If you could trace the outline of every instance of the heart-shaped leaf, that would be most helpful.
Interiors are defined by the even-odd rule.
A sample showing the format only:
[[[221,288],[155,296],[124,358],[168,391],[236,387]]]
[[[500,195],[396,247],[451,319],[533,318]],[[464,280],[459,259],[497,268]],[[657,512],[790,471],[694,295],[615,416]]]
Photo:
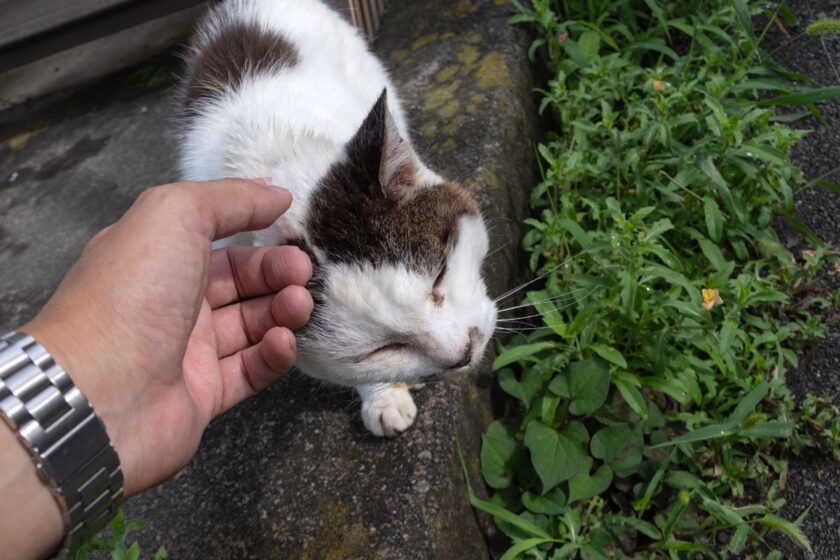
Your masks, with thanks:
[[[482,445],[480,456],[482,473],[489,487],[500,489],[509,487],[516,473],[523,465],[527,465],[527,453],[523,446],[515,440],[519,424],[511,419],[501,419],[493,422],[482,437]]]
[[[522,496],[522,504],[530,511],[534,513],[552,515],[560,515],[566,512],[566,495],[560,487],[556,487],[543,495],[538,495],[531,492],[525,492]]]
[[[592,457],[586,457],[584,464],[578,471],[569,481],[569,493],[568,502],[584,499],[603,493],[610,485],[613,478],[613,473],[609,466],[605,464],[601,465],[591,477],[590,472],[593,462]]]
[[[602,460],[609,465],[616,476],[625,477],[636,472],[641,462],[643,446],[642,435],[642,422],[632,424],[623,424],[602,428],[592,438],[590,449],[593,456]]]
[[[517,379],[514,371],[510,368],[503,368],[498,375],[498,380],[500,385],[504,391],[523,402],[526,408],[530,407],[531,401],[536,393],[541,388],[543,381],[541,373],[534,368],[527,368],[522,372],[521,379]]]
[[[542,493],[546,493],[561,482],[573,476],[583,463],[585,456],[584,444],[580,440],[579,429],[575,428],[568,432],[559,432],[534,419],[527,425],[524,444],[531,451],[531,462],[542,483]]]
[[[556,376],[549,384],[549,390],[555,394],[569,399],[569,412],[576,415],[582,415],[594,411],[602,405],[606,398],[610,382],[609,370],[605,362],[599,359],[592,359],[574,362],[568,366],[564,372]]]

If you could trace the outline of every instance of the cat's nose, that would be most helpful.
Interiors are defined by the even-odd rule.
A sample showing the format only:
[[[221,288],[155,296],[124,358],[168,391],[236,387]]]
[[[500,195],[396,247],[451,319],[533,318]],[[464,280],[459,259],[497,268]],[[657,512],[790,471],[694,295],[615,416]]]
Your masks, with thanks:
[[[464,352],[461,359],[456,363],[449,368],[451,369],[455,369],[466,366],[470,363],[472,356],[472,340],[470,339],[467,344]]]

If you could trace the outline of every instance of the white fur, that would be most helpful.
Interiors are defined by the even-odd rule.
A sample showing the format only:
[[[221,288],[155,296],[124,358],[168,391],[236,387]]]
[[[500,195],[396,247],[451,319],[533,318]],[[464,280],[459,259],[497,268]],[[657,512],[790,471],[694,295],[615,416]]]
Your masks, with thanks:
[[[312,338],[331,341],[329,347],[318,346],[316,351],[308,352],[302,343],[298,361],[301,368],[313,377],[334,381],[339,370],[342,383],[357,385],[399,381],[412,384],[429,375],[449,374],[451,364],[459,362],[469,341],[469,329],[476,326],[484,336],[478,348],[472,348],[475,361],[480,358],[495,328],[496,308],[487,296],[479,271],[488,244],[486,232],[479,217],[466,216],[461,218],[458,240],[450,255],[446,273],[437,290],[443,301],[437,305],[431,296],[435,278],[422,275],[401,265],[329,264],[325,272],[324,300],[320,311],[326,318],[322,327]],[[406,347],[375,353],[378,349],[392,343],[403,343]],[[461,369],[474,366],[474,362]]]
[[[271,227],[252,235],[256,245],[277,245],[296,238],[306,241],[321,262],[325,255],[310,241],[304,226],[313,190],[335,160],[344,157],[343,147],[352,138],[385,87],[389,113],[386,123],[388,139],[384,178],[388,183],[409,157],[416,158],[410,144],[406,119],[396,91],[385,70],[356,30],[318,0],[233,0],[225,4],[221,13],[203,33],[210,40],[225,21],[255,22],[280,33],[297,48],[298,60],[292,67],[246,76],[238,88],[198,104],[197,114],[184,129],[180,160],[183,179],[206,180],[229,176],[250,178],[265,177],[292,192],[294,201],[289,211]],[[462,217],[457,245],[451,251],[446,273],[437,290],[444,297],[438,306],[431,297],[434,280],[399,265],[325,264],[321,273],[326,276],[321,313],[326,318],[308,340],[301,340],[298,364],[310,376],[359,388],[365,425],[376,435],[394,435],[412,424],[416,410],[406,387],[388,385],[395,382],[413,383],[427,375],[466,370],[473,363],[456,370],[450,369],[464,354],[472,327],[483,333],[479,348],[473,348],[473,362],[479,360],[495,328],[496,308],[486,295],[479,268],[487,250],[487,235],[480,217]],[[419,185],[437,184],[444,180],[416,159],[415,178]],[[377,351],[394,342],[405,347]]]

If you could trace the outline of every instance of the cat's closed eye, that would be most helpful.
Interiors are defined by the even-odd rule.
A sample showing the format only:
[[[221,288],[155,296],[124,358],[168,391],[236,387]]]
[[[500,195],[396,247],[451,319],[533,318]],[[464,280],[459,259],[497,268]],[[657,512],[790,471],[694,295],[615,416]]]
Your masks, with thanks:
[[[386,354],[397,352],[409,349],[410,345],[406,343],[396,342],[392,342],[380,347],[373,351],[361,357],[357,361],[361,362],[382,357]]]

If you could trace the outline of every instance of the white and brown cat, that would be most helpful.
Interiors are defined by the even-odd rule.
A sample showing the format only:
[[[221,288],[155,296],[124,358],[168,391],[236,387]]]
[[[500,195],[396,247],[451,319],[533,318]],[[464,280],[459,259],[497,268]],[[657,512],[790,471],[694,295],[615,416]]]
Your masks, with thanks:
[[[311,377],[356,388],[361,396],[363,422],[373,434],[393,436],[411,426],[417,411],[407,386],[434,375],[437,379],[466,371],[479,361],[496,326],[497,309],[487,295],[480,268],[488,247],[488,234],[476,203],[466,191],[427,168],[412,149],[405,117],[393,83],[354,27],[317,0],[232,0],[215,7],[200,24],[189,51],[182,93],[183,117],[180,164],[184,180],[205,180],[226,177],[267,177],[293,194],[292,208],[272,226],[244,240],[257,245],[297,244],[311,256],[315,273],[309,287],[316,305],[309,323],[298,331],[299,367]]]

